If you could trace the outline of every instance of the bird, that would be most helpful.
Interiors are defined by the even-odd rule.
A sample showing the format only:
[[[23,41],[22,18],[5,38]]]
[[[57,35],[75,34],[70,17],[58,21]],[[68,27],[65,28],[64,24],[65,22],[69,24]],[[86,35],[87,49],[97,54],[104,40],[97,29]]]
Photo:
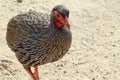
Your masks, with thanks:
[[[24,66],[23,67],[31,77],[34,80],[40,80],[39,74],[38,71],[38,66],[57,61],[61,59],[69,50],[71,46],[72,42],[72,34],[70,29],[69,14],[70,13],[68,8],[65,7],[67,6],[61,5],[57,5],[51,10],[50,14],[41,12],[39,12],[32,10],[28,10],[30,11],[20,13],[10,19],[7,25],[6,37],[6,41],[8,46],[15,54],[15,55],[20,63]],[[33,68],[35,70],[30,70]]]

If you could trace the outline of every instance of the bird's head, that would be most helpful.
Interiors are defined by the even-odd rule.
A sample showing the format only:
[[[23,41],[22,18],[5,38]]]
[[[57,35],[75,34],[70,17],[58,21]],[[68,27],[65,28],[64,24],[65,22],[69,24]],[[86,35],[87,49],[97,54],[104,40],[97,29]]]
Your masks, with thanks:
[[[61,27],[66,26],[69,30],[70,28],[70,24],[68,19],[69,17],[69,11],[66,7],[62,5],[57,5],[59,6],[55,6],[52,11],[51,14],[51,18],[54,24],[57,28],[63,28]]]

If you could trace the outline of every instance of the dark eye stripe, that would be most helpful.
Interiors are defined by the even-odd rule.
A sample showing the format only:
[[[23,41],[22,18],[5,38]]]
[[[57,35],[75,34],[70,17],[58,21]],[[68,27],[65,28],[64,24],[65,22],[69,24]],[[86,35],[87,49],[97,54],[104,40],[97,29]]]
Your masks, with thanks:
[[[65,18],[65,14],[60,12],[61,11],[56,10],[64,17],[62,18]]]
[[[60,13],[63,17],[64,18],[65,18],[65,14],[61,13]]]
[[[65,16],[69,17],[69,11],[65,11],[67,10],[63,11],[62,13],[60,12],[59,12],[65,19]]]
[[[55,10],[58,11],[63,17],[64,19],[66,15],[68,18],[69,16],[69,10],[64,9],[60,11],[59,10]]]

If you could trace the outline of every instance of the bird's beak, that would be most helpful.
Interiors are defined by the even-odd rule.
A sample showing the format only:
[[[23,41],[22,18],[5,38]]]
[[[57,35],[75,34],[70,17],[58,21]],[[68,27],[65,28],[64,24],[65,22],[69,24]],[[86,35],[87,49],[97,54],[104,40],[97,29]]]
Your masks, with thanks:
[[[64,26],[65,24],[68,28],[69,29],[70,29],[70,25],[68,17],[66,17],[64,22]]]

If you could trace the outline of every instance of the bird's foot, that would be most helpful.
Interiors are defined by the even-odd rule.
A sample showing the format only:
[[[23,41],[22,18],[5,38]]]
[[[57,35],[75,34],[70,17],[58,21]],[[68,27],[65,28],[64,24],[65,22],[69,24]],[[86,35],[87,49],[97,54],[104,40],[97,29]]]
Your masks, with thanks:
[[[41,80],[36,78],[35,78],[32,80]]]
[[[31,68],[25,68],[26,70],[33,79],[34,80],[40,80],[38,73],[38,66],[34,66],[33,69],[34,67],[34,74],[31,70]]]

